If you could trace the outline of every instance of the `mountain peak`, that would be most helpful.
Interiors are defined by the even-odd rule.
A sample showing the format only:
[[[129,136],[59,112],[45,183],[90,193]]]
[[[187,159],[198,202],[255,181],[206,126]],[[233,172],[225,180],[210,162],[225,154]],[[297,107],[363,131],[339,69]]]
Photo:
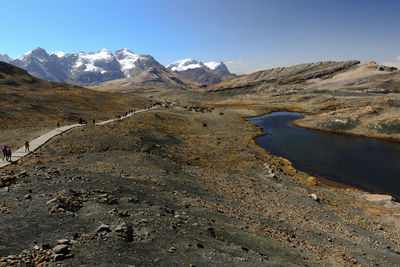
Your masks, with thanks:
[[[212,70],[214,70],[220,66],[220,65],[224,63],[220,62],[217,62],[211,61],[212,62],[207,62],[203,64],[205,65]]]
[[[169,69],[173,71],[185,71],[189,69],[203,68],[204,66],[204,64],[202,62],[195,60],[191,58],[185,58],[187,59],[180,60],[172,63],[166,66]]]
[[[115,51],[115,55],[122,53],[131,54],[135,54],[134,52],[127,48],[123,48],[125,49],[119,49]]]
[[[169,70],[177,72],[182,76],[192,81],[209,85],[213,84],[218,83],[224,79],[234,76],[229,71],[226,66],[223,62],[217,62],[213,61],[205,63],[196,60],[191,58],[187,58],[172,63],[166,66]]]
[[[22,59],[32,56],[40,58],[44,57],[48,57],[49,56],[46,51],[46,50],[40,47],[38,47],[33,50],[29,51],[19,58],[20,60],[24,60]]]
[[[7,62],[5,63],[10,63],[13,59],[6,54],[0,54],[0,61]]]

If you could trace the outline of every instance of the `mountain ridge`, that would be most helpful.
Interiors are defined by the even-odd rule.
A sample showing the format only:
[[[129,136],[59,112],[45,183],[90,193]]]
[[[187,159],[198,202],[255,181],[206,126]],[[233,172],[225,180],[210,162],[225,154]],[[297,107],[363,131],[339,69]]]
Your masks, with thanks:
[[[176,73],[189,80],[209,86],[210,85],[216,84],[230,78],[236,77],[237,76],[231,73],[223,62],[208,62],[204,63],[195,59],[187,58],[188,59],[179,60],[167,65],[166,68]]]
[[[86,86],[98,85],[109,81],[133,77],[137,77],[146,70],[153,67],[164,67],[163,72],[173,71],[165,67],[150,55],[143,55],[134,53],[128,48],[115,50],[115,53],[107,49],[102,49],[96,52],[84,52],[66,53],[61,51],[57,51],[49,53],[41,47],[37,47],[36,49],[29,51],[15,60],[5,54],[0,56],[0,60],[9,63],[26,70],[32,75],[41,79],[58,82],[62,82]],[[206,86],[217,83],[225,79],[233,76],[223,62],[211,62],[203,63],[198,61],[200,68],[174,72],[188,80],[205,85]]]

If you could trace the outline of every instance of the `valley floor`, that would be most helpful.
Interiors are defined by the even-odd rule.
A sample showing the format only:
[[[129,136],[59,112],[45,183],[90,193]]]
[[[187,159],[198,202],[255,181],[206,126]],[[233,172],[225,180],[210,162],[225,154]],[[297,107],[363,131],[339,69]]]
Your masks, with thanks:
[[[139,114],[128,119],[100,126],[88,126],[76,129],[57,137],[18,164],[1,170],[0,207],[0,265],[39,264],[56,261],[63,266],[126,266],[130,265],[143,266],[350,266],[395,266],[400,262],[399,205],[390,201],[369,201],[367,193],[352,189],[328,186],[305,174],[295,170],[288,161],[270,155],[255,144],[253,138],[262,132],[258,128],[245,121],[246,117],[260,115],[270,111],[264,105],[219,105],[211,112],[194,112],[178,106],[169,109],[163,108]],[[311,193],[318,197],[318,202],[312,198]],[[57,240],[62,244],[56,248]]]

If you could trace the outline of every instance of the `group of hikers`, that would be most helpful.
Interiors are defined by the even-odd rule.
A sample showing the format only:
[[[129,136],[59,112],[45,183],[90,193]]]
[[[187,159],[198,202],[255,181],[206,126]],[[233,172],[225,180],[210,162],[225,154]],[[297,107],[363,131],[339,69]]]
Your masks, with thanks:
[[[9,162],[11,162],[12,154],[11,148],[9,146],[5,145],[4,145],[2,149],[3,156],[2,160],[4,161],[5,160]],[[30,152],[30,144],[28,140],[26,140],[25,145],[25,152]]]
[[[11,152],[11,148],[8,146],[4,145],[2,149],[3,155],[3,160],[2,158],[3,162],[5,158],[6,160],[7,161],[11,161],[11,157],[12,153]]]
[[[131,113],[135,114],[136,112],[136,110],[134,109],[132,110],[130,110],[122,113],[118,115],[115,115],[115,119],[120,119],[127,116],[127,115]]]

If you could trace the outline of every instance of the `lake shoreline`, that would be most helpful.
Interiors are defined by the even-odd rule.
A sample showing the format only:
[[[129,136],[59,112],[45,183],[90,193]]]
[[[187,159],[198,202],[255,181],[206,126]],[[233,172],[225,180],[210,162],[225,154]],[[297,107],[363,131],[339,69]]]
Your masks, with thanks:
[[[303,119],[306,112],[298,111],[287,111],[291,109],[284,109],[279,111],[273,110],[258,116],[245,118],[246,121],[258,127],[261,133],[252,138],[254,142],[268,153],[272,155],[280,158],[282,156],[275,155],[270,152],[267,148],[261,146],[256,140],[259,137],[266,136],[269,134],[268,131],[264,131],[263,127],[259,126],[248,119],[260,117],[271,114],[277,112],[281,112],[296,113],[300,114],[300,118],[289,121],[289,125],[295,128],[301,128],[313,131],[330,133],[339,134],[343,134],[356,137],[360,137],[378,140],[390,141],[397,140],[390,138],[370,137],[346,132],[325,130],[323,129],[315,129],[311,127],[304,127],[295,123]],[[314,171],[304,168],[298,166],[295,161],[290,160],[283,156],[283,158],[287,161],[297,170],[305,173],[316,178],[320,182],[326,185],[338,188],[340,188],[360,190],[366,193],[375,194],[389,194],[383,190],[375,188],[368,188],[360,184],[348,182],[325,175],[321,175]],[[399,198],[396,197],[389,193],[392,197],[394,201],[399,202]]]

